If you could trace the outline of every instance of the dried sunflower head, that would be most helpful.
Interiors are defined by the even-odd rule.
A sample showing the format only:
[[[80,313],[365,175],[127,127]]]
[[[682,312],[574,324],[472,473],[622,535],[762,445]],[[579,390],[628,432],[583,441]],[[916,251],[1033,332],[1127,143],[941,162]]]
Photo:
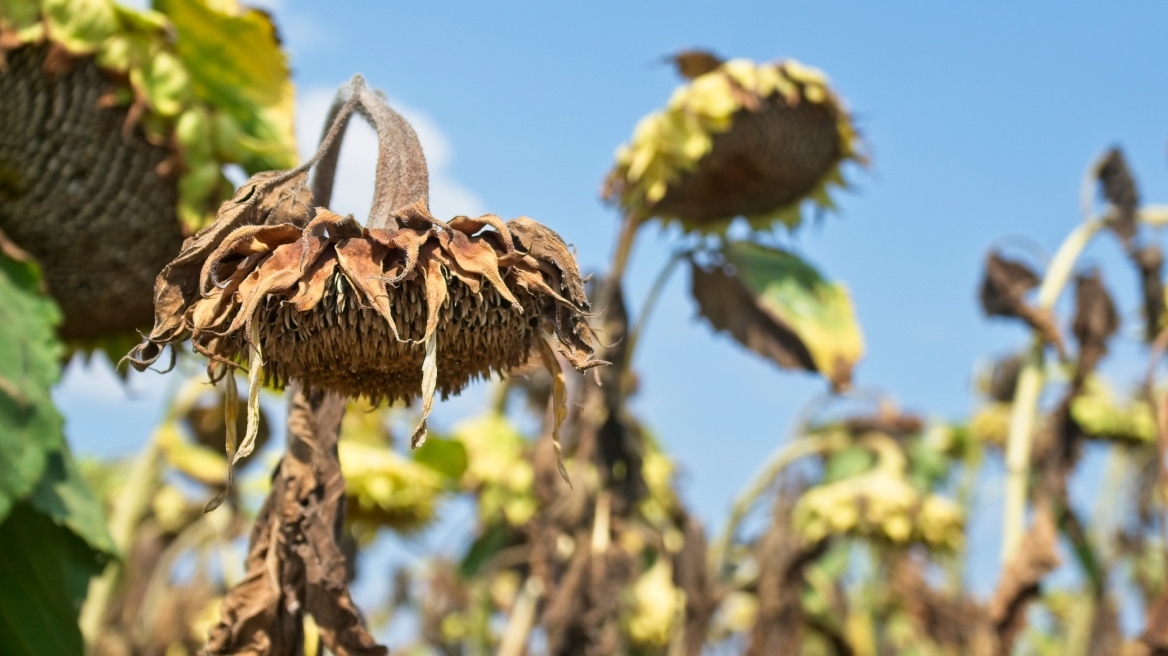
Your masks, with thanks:
[[[617,150],[616,164],[605,182],[603,195],[642,221],[654,217],[678,222],[686,230],[721,233],[736,216],[745,216],[754,228],[769,228],[776,220],[794,229],[801,221],[800,203],[808,197],[825,209],[833,207],[828,191],[831,185],[845,186],[839,167],[846,161],[864,162],[850,115],[821,72],[792,61],[758,64],[741,58],[712,66],[718,60],[706,60],[689,82],[676,90],[665,109],[641,119],[630,142]],[[688,59],[677,58],[683,73]]]
[[[413,130],[355,77],[351,98],[338,112],[319,154],[298,170],[254,176],[222,207],[215,222],[187,241],[181,254],[163,270],[155,285],[155,331],[128,356],[133,365],[142,370],[156,361],[165,346],[189,339],[195,349],[219,363],[250,362],[251,376],[279,387],[294,379],[310,387],[375,401],[423,398],[423,421],[413,440],[415,446],[424,438],[425,419],[435,393],[456,394],[474,378],[510,371],[538,353],[551,368],[558,368],[548,338],[564,358],[581,371],[603,362],[593,359],[593,336],[586,319],[589,306],[574,258],[557,233],[526,217],[506,222],[494,215],[440,221],[427,211],[424,171],[412,175],[412,202],[381,214],[382,200],[411,196],[390,189],[410,167],[424,167]],[[369,228],[320,206],[306,184],[307,170],[319,160],[328,162],[335,140],[354,110],[371,117],[383,139],[377,197]]]

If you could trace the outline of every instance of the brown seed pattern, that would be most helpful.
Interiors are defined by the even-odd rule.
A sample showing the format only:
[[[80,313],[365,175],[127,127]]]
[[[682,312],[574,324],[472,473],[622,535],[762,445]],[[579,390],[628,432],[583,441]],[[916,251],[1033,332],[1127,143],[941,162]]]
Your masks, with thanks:
[[[473,380],[521,367],[538,351],[539,341],[552,336],[559,352],[580,371],[604,363],[593,358],[593,334],[586,320],[589,307],[575,262],[565,244],[553,231],[525,217],[506,223],[494,215],[438,222],[421,202],[395,213],[396,229],[365,229],[352,219],[318,207],[314,218],[301,228],[293,215],[282,215],[286,222],[274,223],[270,212],[262,222],[236,226],[229,232],[209,226],[206,232],[218,235],[218,243],[196,236],[171,267],[163,272],[156,288],[156,332],[128,356],[139,370],[153,364],[165,346],[189,338],[194,348],[216,361],[247,362],[249,349],[259,346],[266,383],[283,388],[291,379],[347,396],[363,396],[375,401],[409,399],[422,393],[424,342],[433,335],[437,345],[437,392],[445,397],[457,393]],[[237,221],[242,214],[262,218],[268,179],[255,180],[253,192],[242,192],[220,210],[220,221]],[[182,293],[168,293],[172,287],[195,287]],[[254,325],[259,344],[250,343]]]

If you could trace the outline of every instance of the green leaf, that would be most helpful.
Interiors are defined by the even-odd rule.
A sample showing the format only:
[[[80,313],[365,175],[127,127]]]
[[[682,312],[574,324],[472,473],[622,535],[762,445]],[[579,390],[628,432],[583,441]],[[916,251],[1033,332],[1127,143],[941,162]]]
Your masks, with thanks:
[[[468,465],[466,447],[458,440],[441,438],[431,435],[423,445],[412,452],[415,461],[439,472],[452,481],[457,482],[466,470]]]
[[[49,454],[63,449],[62,419],[53,405],[49,390],[59,377],[59,363],[63,348],[56,336],[55,326],[60,322],[60,312],[55,303],[40,291],[40,273],[36,264],[0,254],[0,347],[0,522],[6,516],[13,505],[29,494],[42,477]]]
[[[118,15],[112,3],[108,0],[43,0],[42,7],[51,38],[65,46],[70,51],[76,54],[87,54],[96,51],[105,40],[117,33],[119,25]]]
[[[725,243],[721,253],[725,265],[708,271],[695,264],[693,268],[693,293],[702,313],[718,330],[725,330],[746,347],[786,368],[797,368],[821,372],[838,390],[850,386],[852,369],[864,352],[863,340],[848,293],[842,285],[828,281],[813,267],[792,253],[747,241]]]
[[[859,446],[853,446],[844,449],[830,456],[825,463],[823,478],[823,483],[826,484],[845,479],[861,474],[871,469],[875,461],[875,456],[869,449]]]
[[[31,504],[54,521],[57,525],[67,529],[86,542],[102,561],[118,552],[108,531],[102,506],[83,478],[75,462],[67,449],[49,454],[47,466],[43,477],[29,499]]]
[[[20,31],[39,24],[40,18],[40,3],[36,0],[0,0],[0,25],[6,28]]]
[[[191,77],[193,92],[197,98],[229,113],[244,133],[241,144],[250,154],[243,158],[243,167],[250,172],[291,167],[296,159],[293,126],[293,89],[286,55],[281,49],[274,25],[265,13],[253,9],[243,10],[232,0],[211,3],[206,0],[156,0],[155,7],[168,16],[175,26],[178,36],[175,48]]]
[[[0,582],[0,643],[6,656],[51,656],[83,653],[82,637],[77,623],[80,606],[85,596],[90,578],[99,573],[103,564],[98,554],[70,530],[57,525],[50,517],[40,512],[30,503],[18,503],[0,527]]]
[[[465,579],[473,578],[488,561],[497,553],[515,542],[516,536],[513,529],[506,523],[494,524],[476,539],[459,565],[458,570],[459,575]]]
[[[147,100],[152,108],[162,116],[174,116],[180,112],[189,95],[190,77],[179,58],[172,54],[164,51],[147,60],[141,68],[132,69],[130,73],[131,83]]]

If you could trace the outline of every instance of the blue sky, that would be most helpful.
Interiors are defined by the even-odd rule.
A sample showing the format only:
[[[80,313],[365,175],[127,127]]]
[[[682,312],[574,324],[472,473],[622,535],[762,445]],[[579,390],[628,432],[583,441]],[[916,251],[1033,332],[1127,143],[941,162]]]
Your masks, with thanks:
[[[766,60],[791,57],[825,70],[854,111],[873,158],[871,171],[851,171],[856,191],[839,198],[842,212],[789,238],[790,245],[851,289],[869,351],[856,373],[857,384],[890,392],[906,407],[932,416],[959,417],[972,407],[971,372],[975,359],[1023,344],[1025,334],[1014,325],[985,321],[974,301],[984,250],[1004,236],[1024,236],[1049,254],[1079,219],[1078,192],[1084,169],[1107,145],[1123,145],[1148,202],[1168,202],[1168,38],[1168,3],[787,3],[701,2],[475,3],[268,1],[292,54],[305,135],[316,136],[328,94],[356,71],[387,93],[417,125],[434,170],[434,205],[437,214],[492,212],[508,218],[526,214],[556,229],[577,248],[583,268],[599,269],[610,255],[618,215],[598,200],[598,189],[615,150],[641,116],[661,106],[679,81],[659,57],[683,48],[702,45],[727,56]],[[821,380],[764,363],[697,319],[684,274],[667,288],[638,356],[643,390],[634,405],[684,467],[683,496],[710,525],[720,525],[732,496],[785,436],[800,406],[825,388]],[[87,372],[74,366],[58,394],[73,442],[82,453],[127,453],[143,440],[156,416],[158,378],[134,377],[127,396],[99,365]],[[1112,238],[1102,237],[1084,260],[1102,266],[1132,334],[1139,323],[1134,277]],[[336,209],[361,211],[371,190],[372,146],[358,141],[346,147]],[[629,296],[636,307],[677,237],[652,227],[642,232],[629,277]],[[482,390],[435,408],[434,422],[447,426],[476,409]],[[1134,347],[1114,356],[1106,369],[1124,384],[1140,370]],[[977,526],[992,537],[997,529],[992,503]]]

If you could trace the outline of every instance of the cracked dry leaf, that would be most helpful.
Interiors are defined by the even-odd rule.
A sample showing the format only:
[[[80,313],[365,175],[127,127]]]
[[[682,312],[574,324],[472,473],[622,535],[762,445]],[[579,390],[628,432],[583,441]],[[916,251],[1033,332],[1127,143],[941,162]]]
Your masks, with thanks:
[[[980,299],[983,311],[988,316],[998,316],[1020,318],[1055,346],[1061,358],[1065,358],[1065,349],[1060,332],[1051,313],[1047,310],[1032,306],[1025,301],[1024,295],[1039,285],[1040,277],[1024,263],[1006,258],[997,252],[991,252],[986,258],[986,267],[980,290]]]
[[[253,655],[297,653],[305,613],[310,615],[319,629],[322,643],[336,656],[384,656],[388,651],[373,640],[347,589],[345,558],[336,541],[340,508],[336,501],[343,497],[345,483],[335,454],[337,435],[345,405],[344,399],[318,391],[308,392],[295,388],[289,393],[288,450],[277,468],[270,493],[255,521],[250,539],[245,577],[228,592],[220,607],[220,618],[210,632],[205,653]]]
[[[750,242],[728,242],[721,250],[726,266],[706,270],[695,263],[692,268],[694,298],[698,301],[700,312],[717,329],[729,332],[738,342],[782,367],[817,371],[826,377],[837,390],[850,387],[853,368],[864,352],[863,340],[848,293],[841,284],[829,282],[814,268],[794,254]]]
[[[603,195],[643,221],[656,216],[667,222],[676,221],[687,231],[723,233],[735,217],[745,216],[756,229],[766,229],[780,222],[793,229],[802,221],[801,202],[810,198],[821,210],[835,208],[828,191],[833,187],[846,187],[840,167],[850,161],[866,165],[850,115],[822,73],[791,60],[774,63],[757,63],[740,58],[725,62],[704,51],[684,51],[673,58],[681,74],[691,80],[677,89],[664,109],[646,116],[638,123],[631,141],[617,150],[615,165],[605,181]]]
[[[130,9],[110,0],[7,0],[0,4],[0,123],[6,127],[0,151],[0,227],[44,264],[46,281],[66,314],[58,332],[75,347],[116,352],[126,335],[149,324],[151,315],[149,291],[155,275],[178,251],[184,235],[203,225],[232,189],[221,170],[224,164],[240,163],[247,172],[291,166],[296,160],[292,123],[292,90],[287,63],[269,16],[256,10],[243,11],[229,0],[168,0],[155,3],[159,11]],[[251,25],[251,32],[235,29],[240,22]],[[247,56],[224,57],[232,49]],[[258,93],[276,87],[280,94]]]

